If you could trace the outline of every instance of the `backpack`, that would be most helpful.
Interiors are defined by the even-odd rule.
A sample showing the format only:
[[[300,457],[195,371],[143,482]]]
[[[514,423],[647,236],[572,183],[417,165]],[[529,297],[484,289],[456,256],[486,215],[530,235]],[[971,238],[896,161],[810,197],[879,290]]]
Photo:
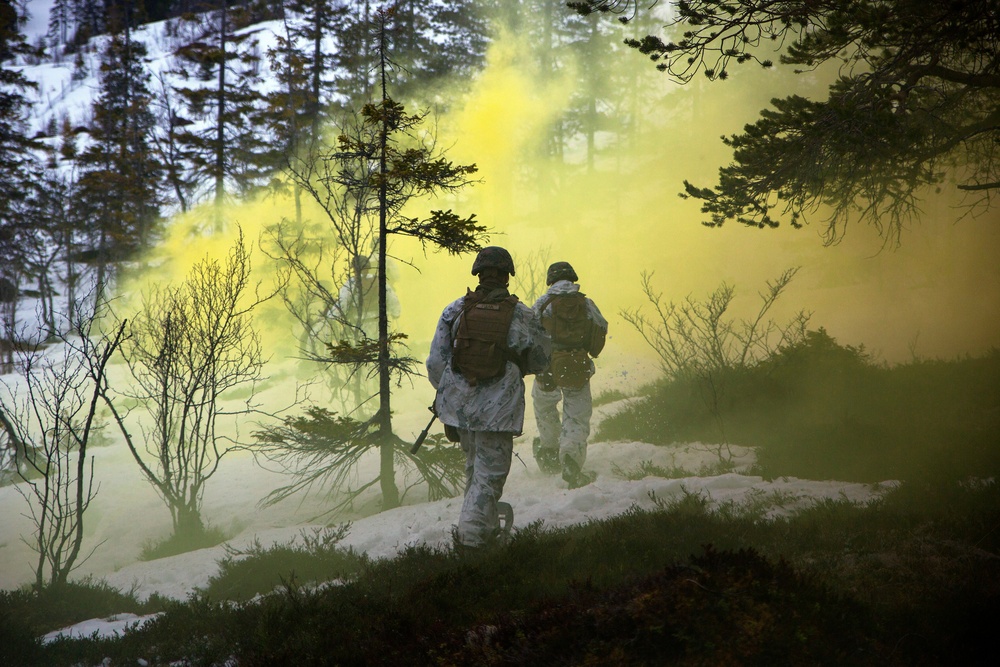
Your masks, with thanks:
[[[544,302],[539,310],[542,314],[542,324],[549,334],[556,349],[577,350],[590,350],[593,331],[593,324],[588,315],[586,296],[580,292],[552,295]]]
[[[467,291],[453,344],[452,363],[453,370],[461,374],[471,385],[500,376],[505,372],[506,362],[512,358],[507,345],[508,332],[518,300],[517,296],[509,295],[499,301],[487,300],[486,293]]]

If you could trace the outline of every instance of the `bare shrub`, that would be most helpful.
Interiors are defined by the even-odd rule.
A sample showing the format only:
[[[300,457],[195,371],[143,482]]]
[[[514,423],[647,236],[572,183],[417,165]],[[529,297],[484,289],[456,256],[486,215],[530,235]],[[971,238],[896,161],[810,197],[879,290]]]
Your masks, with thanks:
[[[755,366],[780,350],[803,341],[811,315],[802,309],[783,324],[770,317],[774,305],[799,270],[792,267],[775,279],[766,281],[766,289],[759,292],[760,306],[754,315],[745,319],[738,318],[729,312],[737,293],[733,286],[724,283],[703,301],[690,296],[680,302],[664,301],[663,294],[652,286],[653,273],[642,273],[643,291],[653,311],[650,316],[638,309],[621,311],[622,317],[638,331],[660,359],[661,368],[669,379],[692,383],[697,389],[720,429],[722,442],[726,444],[723,403],[732,382],[737,374]]]
[[[110,410],[137,464],[169,508],[175,537],[196,540],[206,531],[201,516],[201,503],[206,483],[217,472],[220,460],[237,446],[233,440],[218,433],[219,418],[252,413],[253,388],[262,378],[263,362],[260,337],[252,325],[251,311],[263,301],[250,284],[251,262],[241,234],[224,261],[206,259],[195,265],[182,285],[156,286],[143,295],[141,308],[131,323],[131,336],[120,351],[135,383],[122,393],[135,401],[148,418],[136,420],[143,438],[136,438],[126,424],[133,422],[128,412],[120,411],[105,391]],[[250,399],[229,412],[222,405],[228,391],[250,385]]]
[[[35,565],[35,588],[66,586],[69,575],[87,560],[82,554],[85,514],[97,492],[93,484],[94,459],[87,451],[100,427],[97,411],[100,395],[107,385],[106,370],[108,362],[123,340],[124,324],[110,333],[98,333],[95,324],[97,318],[91,310],[75,323],[76,337],[59,335],[59,346],[47,349],[40,344],[18,346],[14,351],[19,382],[0,381],[0,427],[14,452],[14,470],[21,483],[17,488],[28,503],[28,514],[35,527],[33,536],[23,539],[37,554]]]

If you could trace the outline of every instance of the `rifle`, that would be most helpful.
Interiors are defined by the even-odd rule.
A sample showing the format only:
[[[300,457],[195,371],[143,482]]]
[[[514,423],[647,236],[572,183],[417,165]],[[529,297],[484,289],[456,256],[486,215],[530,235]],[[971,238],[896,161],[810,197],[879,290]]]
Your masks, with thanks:
[[[410,449],[410,454],[415,455],[428,435],[430,429],[437,417],[437,415],[432,404],[428,409],[432,412],[432,416],[427,425],[419,435]]]

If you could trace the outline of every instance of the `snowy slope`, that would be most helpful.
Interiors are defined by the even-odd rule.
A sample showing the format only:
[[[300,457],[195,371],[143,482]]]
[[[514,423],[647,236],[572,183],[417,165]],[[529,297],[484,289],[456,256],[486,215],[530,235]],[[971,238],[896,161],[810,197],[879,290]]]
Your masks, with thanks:
[[[52,119],[56,120],[58,128],[64,118],[68,118],[74,126],[85,125],[91,115],[90,106],[99,88],[100,55],[106,47],[108,36],[99,36],[92,39],[83,51],[84,68],[82,72],[75,67],[75,54],[60,57],[57,62],[45,62],[38,64],[22,64],[19,69],[27,79],[38,85],[36,91],[28,91],[28,97],[32,104],[29,135],[45,130]],[[145,45],[147,51],[146,64],[151,77],[149,88],[154,97],[166,87],[186,85],[172,70],[176,67],[173,53],[179,46],[194,39],[193,28],[181,21],[162,21],[141,26],[132,34],[132,39]],[[31,0],[28,7],[31,18],[25,30],[29,43],[34,44],[47,30],[49,0]],[[269,21],[246,28],[237,33],[252,32],[259,43],[259,53],[263,56],[276,45],[275,31],[282,29],[279,21]],[[269,66],[265,56],[260,64],[264,73],[264,93],[271,79],[267,74]]]
[[[874,485],[788,478],[771,481],[738,472],[716,475],[698,475],[699,470],[719,463],[719,447],[697,443],[660,447],[638,442],[595,443],[590,446],[587,468],[598,472],[598,479],[588,486],[570,491],[559,477],[540,474],[531,457],[530,439],[535,429],[531,428],[515,442],[516,456],[503,498],[515,507],[515,528],[540,520],[545,527],[558,528],[613,516],[634,507],[653,508],[655,498],[667,502],[685,493],[703,494],[714,505],[751,503],[771,507],[771,516],[785,515],[821,499],[845,499],[862,504],[895,484]],[[119,488],[104,486],[95,504],[96,526],[92,529],[107,541],[83,570],[121,590],[134,589],[140,598],[156,593],[181,600],[208,582],[224,553],[223,545],[146,563],[133,560],[144,542],[165,527],[165,510],[150,490],[128,483]],[[280,479],[245,460],[229,461],[229,472],[211,483],[205,504],[212,524],[238,533],[227,543],[240,549],[256,539],[263,545],[294,542],[302,532],[315,526],[307,521],[324,507],[321,497],[292,501],[261,511],[252,511],[260,497]],[[376,557],[389,557],[410,544],[447,545],[462,502],[457,498],[425,503],[414,497],[414,504],[365,516],[375,508],[360,506],[351,518],[350,533],[341,544]],[[107,619],[95,619],[58,631],[70,635],[112,634],[141,619],[121,614]],[[620,473],[635,471],[642,462],[692,471],[690,477],[667,479],[652,476],[630,482]],[[114,484],[117,474],[128,479],[130,462],[121,460],[117,471],[105,460],[103,485]],[[753,462],[753,450],[734,446],[732,461],[738,471]],[[0,507],[5,507],[2,534],[8,535],[11,495],[9,489],[0,489]]]

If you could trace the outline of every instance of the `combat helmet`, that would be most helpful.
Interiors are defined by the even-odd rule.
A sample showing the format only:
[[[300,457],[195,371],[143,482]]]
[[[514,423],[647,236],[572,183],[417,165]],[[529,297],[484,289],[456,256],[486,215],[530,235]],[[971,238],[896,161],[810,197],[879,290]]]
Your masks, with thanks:
[[[361,255],[357,255],[352,260],[353,269],[358,273],[365,273],[371,268],[371,262],[368,257]]]
[[[497,246],[487,246],[480,250],[472,266],[472,275],[478,275],[483,269],[490,268],[496,268],[514,277],[515,273],[513,260],[509,252],[504,248]]]
[[[570,263],[563,261],[552,263],[547,269],[546,285],[551,285],[560,280],[568,280],[574,282],[578,281],[578,276]]]

